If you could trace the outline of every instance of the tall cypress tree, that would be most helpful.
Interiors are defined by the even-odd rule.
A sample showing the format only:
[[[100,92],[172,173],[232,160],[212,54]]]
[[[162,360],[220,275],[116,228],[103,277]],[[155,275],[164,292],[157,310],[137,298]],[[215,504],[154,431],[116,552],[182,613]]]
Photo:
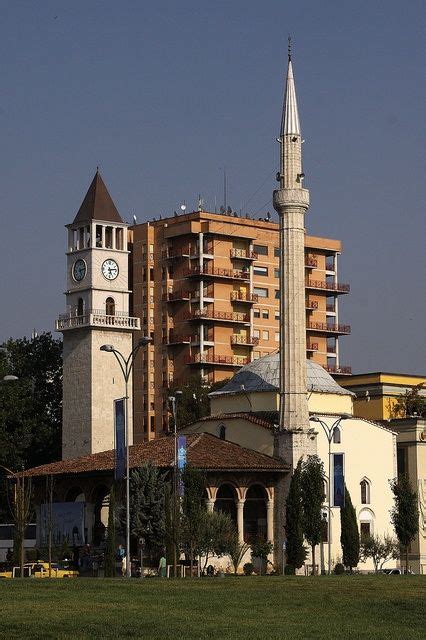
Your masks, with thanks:
[[[419,513],[417,492],[413,490],[407,475],[403,475],[399,478],[391,481],[391,486],[394,496],[394,506],[391,512],[391,520],[393,525],[399,542],[405,551],[406,573],[408,573],[408,550],[411,542],[417,534],[419,529]]]
[[[303,513],[301,483],[302,461],[300,460],[297,465],[292,477],[286,503],[286,523],[285,527],[286,537],[286,551],[288,564],[296,569],[302,566],[306,558],[307,553],[304,545],[303,526]]]
[[[116,511],[115,488],[114,484],[113,484],[110,491],[108,517],[107,535],[104,568],[104,573],[105,577],[114,577],[115,573],[116,536]]]
[[[312,549],[312,556],[313,572],[314,576],[316,572],[315,559],[315,548],[320,543],[322,535],[322,505],[324,501],[324,487],[323,483],[324,473],[323,464],[317,455],[308,456],[308,459],[302,463],[301,483],[301,487],[303,510],[303,528],[305,537]]]
[[[358,565],[360,553],[360,539],[355,510],[351,501],[350,494],[345,484],[345,498],[344,505],[340,508],[341,526],[341,535],[340,539],[343,553],[343,564],[350,568],[350,572],[352,573],[352,569]]]

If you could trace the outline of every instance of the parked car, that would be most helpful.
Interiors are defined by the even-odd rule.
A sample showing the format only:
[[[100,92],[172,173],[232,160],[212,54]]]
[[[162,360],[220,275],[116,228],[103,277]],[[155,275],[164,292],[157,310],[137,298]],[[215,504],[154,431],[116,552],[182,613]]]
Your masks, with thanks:
[[[24,577],[45,578],[49,578],[49,563],[42,561],[24,563]],[[70,564],[66,562],[62,563],[51,563],[51,578],[74,578],[79,576],[79,572]],[[15,566],[12,569],[0,571],[0,579],[5,578],[7,579],[20,576],[20,567]]]
[[[405,571],[400,568],[386,568],[381,570],[381,572],[387,575],[401,575],[405,574]],[[412,571],[409,568],[408,573],[408,574],[413,575],[414,575]]]

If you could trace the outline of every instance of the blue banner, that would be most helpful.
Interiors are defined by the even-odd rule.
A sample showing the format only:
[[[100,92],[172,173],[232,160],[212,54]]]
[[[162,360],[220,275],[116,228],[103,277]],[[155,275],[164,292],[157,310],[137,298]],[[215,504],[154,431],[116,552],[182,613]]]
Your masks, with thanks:
[[[125,412],[125,398],[114,400],[115,437],[115,479],[119,480],[125,477],[125,457],[126,435]]]
[[[186,436],[183,435],[178,437],[177,448],[177,455],[178,477],[178,493],[179,497],[183,497],[184,493],[184,484],[182,479],[181,474],[184,469],[186,465],[186,452],[187,454],[186,445]]]
[[[345,503],[344,488],[345,490],[344,467],[344,454],[333,454],[333,506],[338,507],[343,507]]]

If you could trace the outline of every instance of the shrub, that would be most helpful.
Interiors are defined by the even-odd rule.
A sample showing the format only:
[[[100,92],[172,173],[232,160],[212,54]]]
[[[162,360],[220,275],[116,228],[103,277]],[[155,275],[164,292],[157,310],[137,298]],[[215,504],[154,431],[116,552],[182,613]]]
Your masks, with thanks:
[[[243,570],[245,575],[252,575],[254,570],[254,566],[253,563],[249,562],[243,565]]]
[[[292,565],[290,564],[286,564],[284,568],[284,575],[295,575],[295,567]]]
[[[334,573],[337,575],[341,575],[345,573],[345,568],[343,564],[341,563],[337,563],[334,568]]]

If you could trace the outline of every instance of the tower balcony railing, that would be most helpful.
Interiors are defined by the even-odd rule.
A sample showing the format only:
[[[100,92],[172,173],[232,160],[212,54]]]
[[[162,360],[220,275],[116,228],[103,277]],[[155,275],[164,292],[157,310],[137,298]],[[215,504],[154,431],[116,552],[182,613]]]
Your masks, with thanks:
[[[201,266],[197,265],[185,270],[184,275],[188,277],[208,277],[225,279],[249,281],[250,279],[249,271],[214,267],[209,265],[205,265]]]
[[[250,362],[250,358],[243,356],[222,355],[214,354],[196,354],[187,357],[184,363],[191,365],[221,365],[235,367],[242,367]]]
[[[348,284],[336,282],[330,282],[315,280],[309,280],[306,284],[306,288],[311,289],[318,289],[330,291],[340,293],[349,293],[350,289],[350,285]]]
[[[231,302],[236,302],[257,303],[258,301],[258,295],[256,294],[240,291],[232,291],[230,295],[230,298]]]
[[[209,309],[206,308],[202,309],[198,309],[185,315],[185,320],[207,320],[236,323],[242,323],[246,324],[250,323],[250,314],[235,312],[216,311],[213,309]]]
[[[307,330],[338,334],[351,334],[351,329],[350,325],[332,324],[325,323],[321,322],[308,322],[307,325]]]
[[[162,299],[165,301],[172,302],[185,301],[189,301],[193,293],[189,291],[181,290],[177,290],[179,291],[174,291],[163,294]]]
[[[83,314],[79,315],[73,313],[61,314],[56,322],[56,330],[61,331],[83,327],[106,327],[114,329],[125,329],[140,330],[140,319],[138,318],[129,316],[127,312],[117,312],[113,315],[106,314],[105,310],[99,310],[93,309],[91,310],[85,310]]]
[[[352,370],[350,366],[336,366],[326,365],[324,368],[328,373],[338,375],[350,375],[352,374]]]
[[[232,259],[236,259],[257,260],[259,255],[255,252],[247,249],[243,249],[233,248],[230,251],[230,258]]]
[[[259,338],[254,336],[246,336],[237,334],[233,334],[230,339],[231,345],[236,345],[257,346],[259,343]]]

